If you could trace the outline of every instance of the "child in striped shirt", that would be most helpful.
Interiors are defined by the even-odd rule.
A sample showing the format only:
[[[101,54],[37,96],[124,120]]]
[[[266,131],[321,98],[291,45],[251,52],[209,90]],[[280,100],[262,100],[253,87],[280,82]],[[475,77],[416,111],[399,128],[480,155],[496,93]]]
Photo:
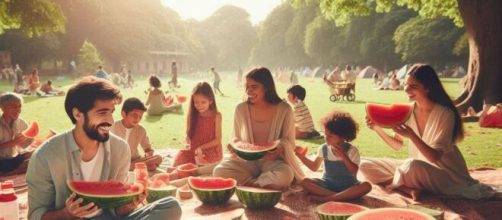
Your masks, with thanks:
[[[305,98],[306,94],[306,90],[302,86],[298,85],[292,85],[287,91],[288,96],[288,100],[292,105],[294,109],[295,127],[295,137],[298,139],[309,139],[315,137],[320,136],[319,132],[316,131],[314,125],[312,117],[308,108],[303,102]]]

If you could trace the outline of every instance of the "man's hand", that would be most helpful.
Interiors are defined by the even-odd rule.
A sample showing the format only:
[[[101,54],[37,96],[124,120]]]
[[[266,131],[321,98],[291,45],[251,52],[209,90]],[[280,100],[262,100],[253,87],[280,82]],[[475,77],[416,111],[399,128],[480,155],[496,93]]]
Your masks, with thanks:
[[[134,210],[135,210],[137,206],[143,203],[143,202],[147,196],[147,190],[145,189],[139,196],[139,197],[131,202],[131,203],[120,206],[116,208],[115,207],[115,211],[116,215],[120,216],[124,216],[130,213]]]
[[[93,203],[92,202],[86,205],[83,206],[79,205],[83,202],[82,198],[75,199],[77,194],[73,193],[68,198],[66,201],[65,208],[65,212],[69,217],[74,218],[83,218],[90,214],[96,212],[99,208]]]

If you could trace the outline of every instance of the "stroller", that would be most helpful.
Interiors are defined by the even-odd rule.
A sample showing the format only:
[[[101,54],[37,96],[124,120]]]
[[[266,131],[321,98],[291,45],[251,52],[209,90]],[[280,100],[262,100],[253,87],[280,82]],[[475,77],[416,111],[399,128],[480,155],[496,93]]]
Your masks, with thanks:
[[[330,88],[330,93],[331,93],[330,97],[330,101],[334,102],[337,101],[344,100],[344,99],[351,102],[355,101],[355,83],[349,83],[344,81],[340,81],[342,82],[328,83],[328,84]]]

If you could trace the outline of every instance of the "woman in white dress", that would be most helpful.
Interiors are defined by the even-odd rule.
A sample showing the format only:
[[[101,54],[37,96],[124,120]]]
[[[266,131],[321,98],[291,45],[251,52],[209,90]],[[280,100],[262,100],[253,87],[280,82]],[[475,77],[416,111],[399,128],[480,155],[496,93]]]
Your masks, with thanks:
[[[496,193],[491,187],[481,184],[470,176],[464,158],[456,145],[464,136],[464,130],[460,116],[453,103],[444,89],[434,69],[428,65],[420,64],[415,64],[408,73],[404,89],[410,101],[414,102],[413,113],[406,123],[392,128],[395,133],[393,137],[367,118],[367,126],[373,130],[391,147],[396,150],[402,149],[404,139],[409,139],[409,158],[405,160],[399,160],[386,158],[362,159],[360,165],[360,170],[369,182],[384,186],[390,189],[397,189],[417,200],[422,191],[427,191],[436,194],[465,197],[471,199],[478,199],[492,196]]]

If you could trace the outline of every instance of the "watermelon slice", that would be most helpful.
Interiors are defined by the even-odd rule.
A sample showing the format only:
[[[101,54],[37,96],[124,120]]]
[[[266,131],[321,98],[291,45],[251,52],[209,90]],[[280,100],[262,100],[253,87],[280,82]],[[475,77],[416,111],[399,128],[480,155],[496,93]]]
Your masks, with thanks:
[[[366,207],[350,203],[336,202],[331,201],[320,205],[316,207],[316,212],[320,219],[323,219],[344,220],[357,213],[368,209]]]
[[[408,104],[399,104],[385,105],[370,103],[366,103],[366,110],[368,118],[372,120],[375,124],[380,126],[384,128],[391,128],[401,124],[403,124],[407,121],[411,114],[413,110],[412,105]]]
[[[373,209],[360,212],[347,219],[352,220],[369,220],[376,219],[397,220],[405,219],[414,220],[435,220],[432,216],[426,214],[419,211],[409,209],[401,208],[380,208],[376,209]]]
[[[184,178],[190,176],[195,176],[198,166],[195,164],[191,163],[188,163],[184,164],[177,166],[177,178]]]
[[[294,150],[295,152],[301,155],[305,156],[307,154],[308,150],[308,148],[307,147],[297,146],[296,146]]]
[[[28,128],[23,131],[22,134],[23,135],[26,137],[31,138],[33,138],[37,136],[39,132],[39,127],[37,122],[35,121],[33,121]]]
[[[234,193],[236,187],[237,181],[231,178],[227,178],[209,177],[204,178],[198,177],[188,177],[188,183],[190,187],[200,201],[205,204],[215,205],[222,204],[226,203]]]
[[[279,201],[283,192],[277,190],[273,190],[244,186],[240,186],[236,188],[236,193],[239,200],[242,203],[247,207],[253,209],[264,209],[273,208]]]
[[[188,185],[188,184],[178,189],[179,198],[180,197],[182,199],[189,199],[193,197],[193,195]]]
[[[87,204],[90,202],[94,202],[98,207],[103,208],[112,208],[131,203],[135,199],[142,193],[144,188],[141,184],[128,185],[115,180],[109,181],[98,182],[86,181],[74,181],[68,180],[67,185],[70,191],[76,193],[78,197],[82,197],[84,200],[83,205]]]
[[[180,95],[176,95],[176,100],[177,98],[178,103],[181,103],[179,104],[186,102],[187,98],[186,96]]]
[[[266,155],[268,151],[274,150],[277,146],[279,143],[278,139],[276,141],[268,143],[254,144],[244,142],[240,142],[234,143],[230,145],[233,149],[236,154],[241,158],[247,160],[256,160],[260,159]]]

